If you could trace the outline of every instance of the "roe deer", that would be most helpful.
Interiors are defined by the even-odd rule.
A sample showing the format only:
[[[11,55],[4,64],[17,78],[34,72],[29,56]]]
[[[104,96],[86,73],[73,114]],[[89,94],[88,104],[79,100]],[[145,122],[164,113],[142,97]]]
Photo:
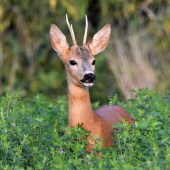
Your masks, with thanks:
[[[86,44],[87,32],[88,28],[87,17],[86,15],[86,24],[84,37],[82,46],[78,46],[75,37],[72,25],[69,24],[68,19],[66,14],[66,21],[70,31],[73,43],[73,47],[70,47],[67,41],[65,36],[59,29],[56,25],[52,24],[50,30],[51,45],[58,54],[60,58],[63,62],[65,66],[67,80],[68,86],[68,101],[69,117],[68,128],[69,126],[73,127],[83,123],[83,128],[91,132],[90,136],[99,135],[99,138],[104,138],[103,147],[113,146],[113,140],[111,139],[113,131],[112,127],[114,123],[122,123],[121,118],[123,118],[131,124],[135,123],[132,116],[120,106],[105,106],[95,111],[92,110],[89,95],[89,86],[92,86],[95,82],[95,76],[94,72],[95,68],[95,60],[94,56],[99,53],[105,49],[108,43],[111,31],[111,27],[110,24],[106,24],[101,30],[94,35],[91,41]],[[89,148],[94,146],[94,142],[88,137],[87,139],[91,145],[87,146],[88,151],[92,152]]]

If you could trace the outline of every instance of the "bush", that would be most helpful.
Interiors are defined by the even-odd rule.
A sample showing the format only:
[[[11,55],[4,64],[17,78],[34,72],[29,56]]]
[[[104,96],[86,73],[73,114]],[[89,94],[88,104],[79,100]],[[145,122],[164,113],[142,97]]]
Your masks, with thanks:
[[[146,88],[147,89],[131,90],[136,93],[136,99],[129,100],[125,103],[118,101],[116,95],[110,98],[109,104],[119,105],[124,107],[134,118],[136,121],[135,125],[130,125],[122,119],[123,124],[115,124],[114,127],[115,147],[103,148],[97,141],[102,141],[95,136],[93,138],[96,142],[96,147],[94,150],[94,154],[89,155],[85,148],[87,142],[85,139],[89,133],[79,125],[76,127],[69,128],[69,131],[65,132],[68,119],[67,97],[59,97],[53,104],[49,104],[42,95],[37,95],[28,103],[22,102],[20,98],[17,94],[11,95],[8,94],[1,98],[0,119],[0,134],[1,139],[0,144],[0,165],[1,169],[74,169],[129,169],[170,169],[170,93],[159,94]],[[98,103],[94,103],[91,107],[98,108]],[[103,157],[99,158],[97,153],[102,152]]]

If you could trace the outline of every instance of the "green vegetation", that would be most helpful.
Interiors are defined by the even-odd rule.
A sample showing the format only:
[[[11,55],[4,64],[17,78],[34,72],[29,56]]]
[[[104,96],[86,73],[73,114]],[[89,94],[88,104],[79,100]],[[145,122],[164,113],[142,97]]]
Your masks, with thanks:
[[[53,100],[59,95],[65,95],[67,92],[65,71],[62,63],[56,53],[52,48],[49,36],[49,30],[52,23],[57,25],[66,36],[71,47],[72,45],[71,36],[64,17],[67,13],[70,22],[73,26],[78,45],[82,44],[85,26],[85,15],[87,14],[89,25],[87,43],[91,39],[96,32],[102,28],[106,23],[111,23],[112,31],[108,46],[102,53],[96,56],[96,69],[95,73],[97,78],[95,89],[90,92],[92,101],[100,101],[102,105],[107,103],[107,96],[117,94],[121,100],[128,99],[135,97],[128,91],[132,88],[136,90],[140,88],[149,87],[150,89],[155,88],[160,92],[169,90],[170,88],[170,10],[170,0],[125,0],[127,1],[119,0],[45,0],[1,0],[0,3],[0,95],[8,93],[14,90],[19,92],[22,97],[31,97],[41,93],[45,96]]]
[[[103,169],[142,170],[149,170],[170,169],[170,92],[159,94],[146,88],[147,89],[130,90],[136,94],[136,98],[129,100],[125,103],[118,101],[117,96],[109,97],[110,100],[109,105],[118,105],[123,106],[136,120],[136,125],[130,125],[123,121],[123,125],[118,124],[114,125],[115,137],[115,147],[112,147],[104,149],[98,141],[97,136],[93,137],[96,142],[96,147],[94,150],[94,154],[89,155],[85,149],[86,140],[80,140],[89,133],[79,125],[78,127],[71,128],[65,134],[68,118],[67,97],[60,97],[51,104],[41,95],[35,96],[30,102],[24,103],[17,94],[11,95],[7,94],[3,97],[1,97],[0,106],[0,169],[6,170],[13,169],[19,170],[20,169]],[[102,151],[103,155],[103,158],[98,158],[97,153]],[[94,109],[98,109],[98,103],[93,103],[92,106]]]
[[[129,170],[138,169],[151,170],[170,169],[170,91],[170,46],[170,0],[125,0],[127,1],[119,0],[48,0],[0,0],[0,100],[0,170],[17,169],[116,169]],[[95,33],[103,27],[106,23],[110,23],[112,27],[112,31],[108,47],[100,54],[96,58],[96,68],[95,72],[97,80],[94,88],[90,88],[92,107],[96,109],[101,105],[107,103],[109,95],[109,105],[118,105],[123,106],[136,120],[136,125],[129,125],[123,120],[123,125],[114,125],[115,137],[115,147],[105,149],[100,147],[101,143],[96,142],[96,147],[93,153],[98,153],[102,151],[103,157],[99,159],[97,154],[89,155],[85,149],[86,140],[80,140],[88,134],[81,126],[72,128],[65,134],[68,119],[67,96],[59,97],[67,94],[67,86],[65,72],[63,64],[51,46],[49,35],[49,30],[52,23],[56,24],[66,36],[71,47],[72,45],[71,37],[65,19],[67,13],[69,21],[73,26],[77,42],[80,46],[83,40],[85,21],[85,15],[87,14],[89,25],[87,41],[91,39]],[[135,90],[146,87],[150,89],[156,88],[159,93],[146,89]],[[93,140],[100,141],[96,135]],[[18,92],[12,95],[13,91]],[[120,102],[125,99],[128,101]],[[135,89],[130,92],[131,88]],[[36,95],[40,93],[44,95]],[[31,101],[32,96],[35,96]],[[161,91],[168,91],[164,93]]]

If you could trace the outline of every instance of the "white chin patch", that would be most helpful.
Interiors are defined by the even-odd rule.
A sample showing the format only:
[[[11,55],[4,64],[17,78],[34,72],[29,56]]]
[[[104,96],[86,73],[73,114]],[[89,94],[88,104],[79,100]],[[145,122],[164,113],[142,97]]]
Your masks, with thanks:
[[[93,86],[94,83],[83,83],[85,87],[86,86]]]

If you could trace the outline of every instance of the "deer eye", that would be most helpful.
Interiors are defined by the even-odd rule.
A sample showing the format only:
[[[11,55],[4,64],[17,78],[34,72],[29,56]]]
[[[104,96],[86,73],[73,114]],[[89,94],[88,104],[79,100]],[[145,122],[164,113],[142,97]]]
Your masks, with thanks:
[[[95,65],[96,60],[93,60],[92,65]]]
[[[72,65],[76,65],[77,64],[74,60],[70,60],[70,64]]]

